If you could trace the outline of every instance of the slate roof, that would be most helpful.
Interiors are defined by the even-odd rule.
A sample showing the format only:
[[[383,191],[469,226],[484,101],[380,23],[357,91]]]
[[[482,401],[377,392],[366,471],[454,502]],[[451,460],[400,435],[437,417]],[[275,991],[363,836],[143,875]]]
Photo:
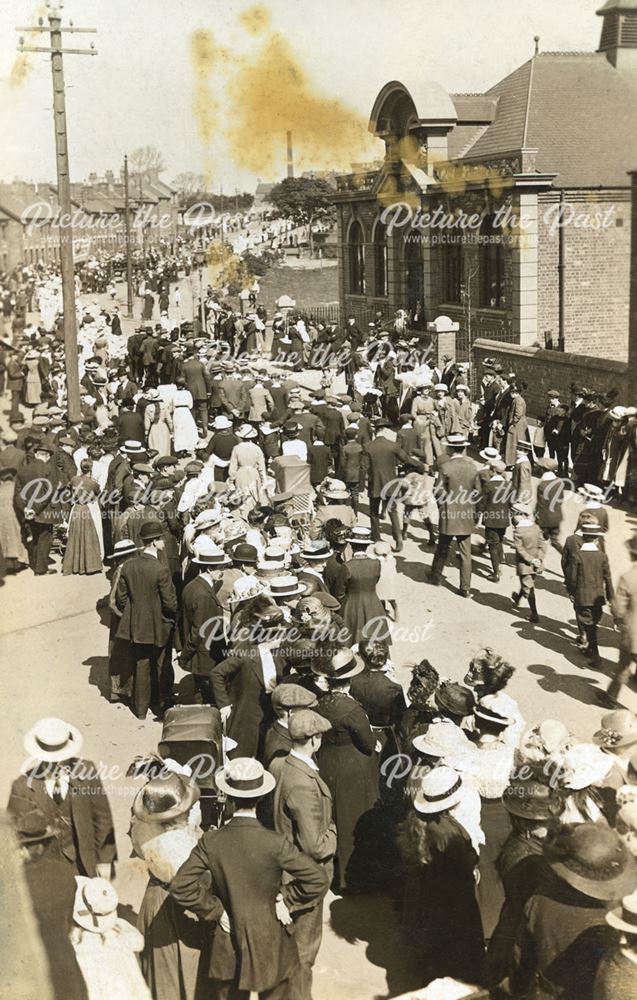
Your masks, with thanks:
[[[495,119],[467,149],[468,132],[457,138],[450,134],[450,155],[460,158],[485,159],[523,148],[538,148],[536,168],[539,172],[556,173],[555,187],[630,187],[627,171],[637,169],[637,74],[613,67],[603,53],[547,53],[537,55],[487,91],[487,96],[498,98]]]

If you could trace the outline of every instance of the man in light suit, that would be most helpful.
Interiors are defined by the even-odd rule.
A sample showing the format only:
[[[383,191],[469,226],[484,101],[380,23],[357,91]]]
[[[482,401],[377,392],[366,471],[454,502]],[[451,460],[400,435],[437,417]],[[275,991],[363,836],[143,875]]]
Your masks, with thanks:
[[[275,829],[300,850],[322,866],[330,882],[333,874],[333,859],[336,849],[336,829],[332,815],[332,798],[329,788],[320,776],[314,758],[320,747],[323,733],[331,728],[330,723],[316,712],[301,708],[291,714],[287,725],[293,748],[288,756],[272,759],[269,768],[278,781],[274,794],[273,817]],[[299,969],[290,979],[290,1000],[312,1000],[312,970],[322,940],[323,902],[322,896],[310,907],[294,912],[295,938],[299,954]]]
[[[446,439],[450,454],[446,460],[438,459],[439,473],[435,488],[440,517],[438,542],[431,569],[430,582],[436,586],[440,584],[443,571],[447,561],[452,540],[456,539],[460,556],[460,594],[464,597],[470,597],[471,567],[471,535],[477,520],[478,511],[477,507],[481,494],[481,485],[478,465],[466,455],[468,440],[463,434],[452,434]]]

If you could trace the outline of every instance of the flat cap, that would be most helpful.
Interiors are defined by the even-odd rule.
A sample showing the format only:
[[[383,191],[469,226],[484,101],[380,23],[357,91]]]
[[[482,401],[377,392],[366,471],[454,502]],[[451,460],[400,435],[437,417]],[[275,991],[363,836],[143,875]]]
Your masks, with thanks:
[[[294,708],[305,709],[317,704],[317,700],[316,695],[311,691],[297,684],[291,683],[278,684],[273,691],[271,697],[271,703],[274,708],[282,708],[287,709]]]
[[[303,740],[308,739],[312,736],[325,733],[331,729],[331,725],[327,719],[310,709],[300,709],[291,716],[288,725],[290,737],[294,740]]]

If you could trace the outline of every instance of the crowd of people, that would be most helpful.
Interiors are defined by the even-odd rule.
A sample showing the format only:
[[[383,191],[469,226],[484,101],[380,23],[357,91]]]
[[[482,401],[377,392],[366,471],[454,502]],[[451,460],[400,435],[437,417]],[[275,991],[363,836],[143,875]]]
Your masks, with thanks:
[[[568,406],[552,391],[540,429],[527,426],[523,382],[488,358],[478,373],[448,357],[437,366],[419,335],[411,338],[402,312],[361,329],[353,316],[341,328],[299,314],[267,316],[256,299],[243,316],[211,289],[205,299],[205,324],[182,321],[173,266],[158,254],[143,276],[141,326],[126,337],[115,306],[78,305],[81,420],[67,420],[63,348],[44,288],[55,289],[55,275],[40,279],[41,323],[14,322],[4,361],[11,407],[0,450],[0,541],[6,585],[14,573],[52,574],[77,575],[106,574],[110,700],[163,723],[157,751],[134,763],[130,844],[150,874],[135,929],[119,916],[112,878],[117,858],[108,794],[90,761],[81,759],[82,732],[60,719],[41,719],[24,738],[31,768],[14,782],[9,804],[57,996],[172,1000],[249,995],[310,1000],[326,894],[363,895],[381,888],[390,894],[416,973],[415,990],[444,977],[469,984],[477,995],[601,1000],[633,996],[637,979],[637,717],[619,702],[637,659],[637,534],[627,541],[633,568],[614,582],[604,540],[609,528],[609,502],[635,501],[637,411],[575,385]],[[425,658],[403,688],[390,655],[398,615],[398,560],[408,532],[417,543],[432,586],[440,586],[453,550],[459,563],[459,597],[469,599],[476,560],[487,561],[494,583],[507,571],[503,543],[511,531],[517,580],[510,609],[528,603],[530,623],[542,628],[535,587],[550,547],[558,550],[577,625],[572,639],[595,669],[602,664],[596,631],[608,604],[620,634],[620,654],[599,731],[578,740],[560,721],[528,719],[506,689],[515,668],[490,645],[471,658],[463,684],[448,680]],[[572,492],[581,500],[577,523],[563,544],[563,507]],[[191,677],[188,704],[176,693],[176,668]],[[321,387],[308,389],[299,373],[321,368]],[[332,388],[342,374],[347,392]]]

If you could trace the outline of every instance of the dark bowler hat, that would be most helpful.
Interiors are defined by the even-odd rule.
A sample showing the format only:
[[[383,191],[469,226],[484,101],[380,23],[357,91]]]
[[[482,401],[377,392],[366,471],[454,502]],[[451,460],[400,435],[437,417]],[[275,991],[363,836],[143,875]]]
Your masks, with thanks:
[[[139,538],[143,543],[147,543],[162,537],[163,533],[162,525],[157,521],[147,521],[142,524],[139,533]]]
[[[547,785],[534,780],[524,780],[517,777],[505,790],[503,796],[503,804],[509,813],[527,819],[539,821],[546,821],[558,817],[562,811],[563,805],[558,795]]]
[[[247,543],[238,543],[229,550],[229,554],[234,562],[256,565],[258,561],[258,553],[256,547]]]

